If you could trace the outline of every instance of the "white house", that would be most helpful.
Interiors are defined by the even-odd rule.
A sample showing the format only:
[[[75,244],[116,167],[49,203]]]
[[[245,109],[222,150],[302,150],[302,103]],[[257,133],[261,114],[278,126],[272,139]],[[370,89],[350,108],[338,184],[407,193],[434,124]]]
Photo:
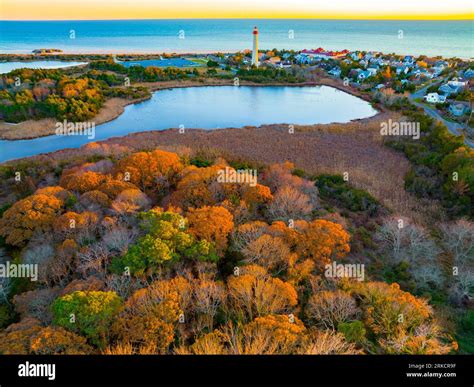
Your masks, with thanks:
[[[370,74],[372,76],[376,75],[379,69],[375,67],[371,67],[367,68],[367,70]]]
[[[444,103],[446,100],[446,96],[438,94],[439,93],[430,93],[423,97],[429,103]]]
[[[361,71],[357,76],[357,79],[360,81],[362,81],[366,79],[372,75],[370,71],[366,70],[365,71]]]
[[[463,79],[457,78],[457,79],[455,78],[447,82],[448,85],[452,87],[459,87],[463,88],[467,86],[468,83],[469,82]]]
[[[328,75],[329,74],[337,78],[339,78],[341,74],[341,69],[339,67],[336,67],[332,68],[332,69],[328,71]]]

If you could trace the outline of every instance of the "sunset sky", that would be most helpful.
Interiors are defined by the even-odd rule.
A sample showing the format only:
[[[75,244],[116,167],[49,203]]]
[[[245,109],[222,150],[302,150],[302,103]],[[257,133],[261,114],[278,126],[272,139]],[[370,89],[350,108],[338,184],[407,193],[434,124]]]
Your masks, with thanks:
[[[473,0],[400,0],[396,1],[372,0],[361,0],[355,1],[339,0],[226,0],[39,0],[0,0],[0,20],[72,20],[95,19],[155,19],[178,18],[315,18],[338,19],[473,19]]]

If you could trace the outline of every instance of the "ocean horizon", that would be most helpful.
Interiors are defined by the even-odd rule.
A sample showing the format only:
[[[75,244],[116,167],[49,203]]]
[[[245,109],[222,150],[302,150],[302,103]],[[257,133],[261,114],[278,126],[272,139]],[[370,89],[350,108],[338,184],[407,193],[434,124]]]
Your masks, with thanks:
[[[474,58],[474,25],[472,20],[451,21],[439,20],[425,20],[421,21],[405,20],[339,20],[317,19],[142,19],[138,20],[76,20],[54,21],[0,21],[0,54],[26,54],[37,48],[52,48],[61,49],[65,53],[187,53],[234,52],[251,48],[251,33],[254,26],[258,25],[260,33],[260,46],[261,50],[274,48],[300,50],[321,47],[330,50],[359,50],[410,55],[420,55],[450,57],[469,59]]]

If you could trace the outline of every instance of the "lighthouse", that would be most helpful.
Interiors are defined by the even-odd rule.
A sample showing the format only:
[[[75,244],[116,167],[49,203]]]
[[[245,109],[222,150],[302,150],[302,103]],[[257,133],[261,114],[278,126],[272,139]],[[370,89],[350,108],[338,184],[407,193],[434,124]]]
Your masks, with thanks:
[[[258,30],[257,26],[255,26],[253,32],[253,43],[252,60],[251,64],[257,66],[257,68],[259,64],[258,51]]]

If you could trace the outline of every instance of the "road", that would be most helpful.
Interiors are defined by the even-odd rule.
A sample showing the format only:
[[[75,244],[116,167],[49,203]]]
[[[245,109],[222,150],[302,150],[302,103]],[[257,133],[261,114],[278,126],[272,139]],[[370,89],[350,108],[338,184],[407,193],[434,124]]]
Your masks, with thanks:
[[[410,101],[415,105],[424,109],[425,113],[429,116],[434,119],[442,122],[452,134],[458,136],[462,134],[465,127],[466,126],[455,122],[449,121],[443,118],[434,107],[431,107],[421,103],[417,102],[416,99],[423,98],[428,88],[434,85],[440,84],[446,81],[446,78],[440,80],[430,84],[409,95]],[[474,149],[474,141],[471,141],[465,138],[465,144]]]

